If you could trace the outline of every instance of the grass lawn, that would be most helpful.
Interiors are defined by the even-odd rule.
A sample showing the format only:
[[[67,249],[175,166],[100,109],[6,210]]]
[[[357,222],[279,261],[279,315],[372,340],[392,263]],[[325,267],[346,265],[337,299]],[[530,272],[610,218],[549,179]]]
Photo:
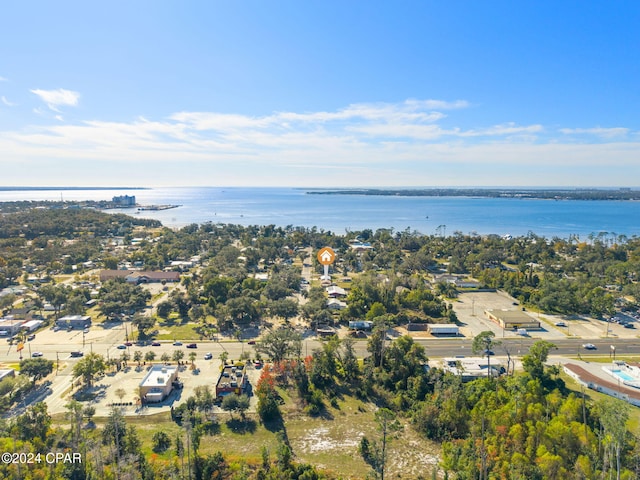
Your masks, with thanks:
[[[362,436],[366,435],[371,442],[379,437],[374,418],[376,407],[372,404],[346,395],[336,401],[337,409],[325,402],[327,407],[322,416],[310,416],[303,413],[289,396],[283,394],[286,404],[282,407],[285,417],[284,432],[292,449],[295,461],[311,464],[347,479],[365,479],[370,472],[370,468],[361,458],[358,449]],[[248,423],[242,424],[236,414],[232,422],[228,414],[220,414],[218,418],[218,431],[212,435],[203,435],[200,444],[200,453],[204,455],[222,451],[230,465],[240,459],[250,464],[260,464],[262,447],[266,446],[274,460],[278,434],[258,422],[255,414],[247,415]],[[439,445],[419,437],[407,424],[389,443],[389,461],[387,470],[390,478],[415,478],[420,474],[430,477],[433,467],[437,462],[440,450]],[[134,426],[141,442],[144,453],[155,462],[172,462],[176,460],[175,441],[179,434],[185,441],[185,430],[171,420],[169,412],[150,416],[126,417],[127,424]],[[160,430],[166,432],[171,440],[171,446],[166,452],[156,453],[152,451],[153,435]],[[68,429],[68,424],[63,415],[56,415],[56,422]],[[106,418],[95,418],[95,422],[100,428],[106,422]]]
[[[155,339],[160,340],[172,340],[176,339],[183,340],[200,340],[200,335],[194,329],[197,325],[188,323],[186,324],[162,324],[158,326],[159,334],[155,336]]]
[[[312,464],[347,478],[359,479],[367,477],[371,470],[358,452],[361,439],[364,435],[371,441],[380,437],[374,418],[376,407],[372,404],[350,396],[345,396],[337,400],[337,409],[327,404],[326,412],[322,416],[313,417],[300,413],[289,412],[286,419],[286,431],[296,458],[300,461]],[[409,425],[402,421],[403,427],[391,440],[388,446],[389,450],[387,471],[389,478],[416,478],[419,474],[430,475],[433,467],[437,463],[440,451],[439,445],[418,436]]]

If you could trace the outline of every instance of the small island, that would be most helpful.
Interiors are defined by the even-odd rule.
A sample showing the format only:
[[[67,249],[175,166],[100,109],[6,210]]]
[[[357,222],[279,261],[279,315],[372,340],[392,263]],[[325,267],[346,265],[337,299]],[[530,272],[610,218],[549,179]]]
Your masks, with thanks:
[[[516,189],[510,188],[506,189],[494,188],[421,188],[409,189],[405,188],[389,189],[366,189],[359,189],[309,190],[306,194],[319,195],[356,195],[424,197],[472,197],[505,198],[540,199],[553,200],[614,200],[621,201],[640,200],[640,191],[629,188],[609,189],[586,188],[582,189]]]

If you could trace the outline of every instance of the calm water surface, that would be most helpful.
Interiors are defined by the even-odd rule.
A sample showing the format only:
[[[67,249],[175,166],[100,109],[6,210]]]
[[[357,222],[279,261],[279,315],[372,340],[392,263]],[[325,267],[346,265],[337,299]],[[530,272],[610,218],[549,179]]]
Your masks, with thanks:
[[[177,227],[193,223],[215,222],[254,225],[274,224],[313,227],[341,234],[348,230],[387,228],[415,230],[427,234],[451,234],[456,231],[464,233],[525,235],[530,232],[547,237],[577,235],[585,238],[589,235],[607,231],[610,235],[640,236],[640,202],[594,201],[561,201],[505,198],[363,196],[353,195],[308,195],[304,189],[284,188],[257,188],[175,187],[138,190],[94,190],[0,191],[0,201],[29,200],[109,200],[116,195],[135,195],[138,204],[179,204],[178,208],[161,211],[146,211],[138,213],[136,209],[123,209],[117,211],[143,217],[158,219],[166,226]]]

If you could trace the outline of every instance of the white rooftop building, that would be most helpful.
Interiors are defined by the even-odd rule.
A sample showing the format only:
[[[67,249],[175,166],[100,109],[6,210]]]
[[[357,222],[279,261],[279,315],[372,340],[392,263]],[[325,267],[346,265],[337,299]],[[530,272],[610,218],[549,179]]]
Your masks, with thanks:
[[[140,399],[145,403],[155,403],[163,401],[171,392],[174,384],[177,380],[178,372],[177,367],[164,365],[154,365],[149,371],[142,381],[139,386]]]

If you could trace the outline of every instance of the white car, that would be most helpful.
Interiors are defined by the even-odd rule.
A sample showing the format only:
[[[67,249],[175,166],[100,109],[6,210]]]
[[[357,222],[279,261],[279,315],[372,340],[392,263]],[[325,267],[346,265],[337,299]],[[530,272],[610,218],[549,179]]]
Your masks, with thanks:
[[[584,349],[590,350],[594,350],[598,348],[593,344],[591,343],[587,343],[582,345]]]
[[[211,360],[212,358],[212,354],[210,353],[205,353],[204,358],[206,360]]]
[[[556,321],[555,326],[560,327],[567,327],[567,324],[565,322],[559,321],[561,322],[557,322]]]
[[[31,356],[34,358],[38,357],[42,357],[43,355],[43,353],[41,352],[33,352]]]

